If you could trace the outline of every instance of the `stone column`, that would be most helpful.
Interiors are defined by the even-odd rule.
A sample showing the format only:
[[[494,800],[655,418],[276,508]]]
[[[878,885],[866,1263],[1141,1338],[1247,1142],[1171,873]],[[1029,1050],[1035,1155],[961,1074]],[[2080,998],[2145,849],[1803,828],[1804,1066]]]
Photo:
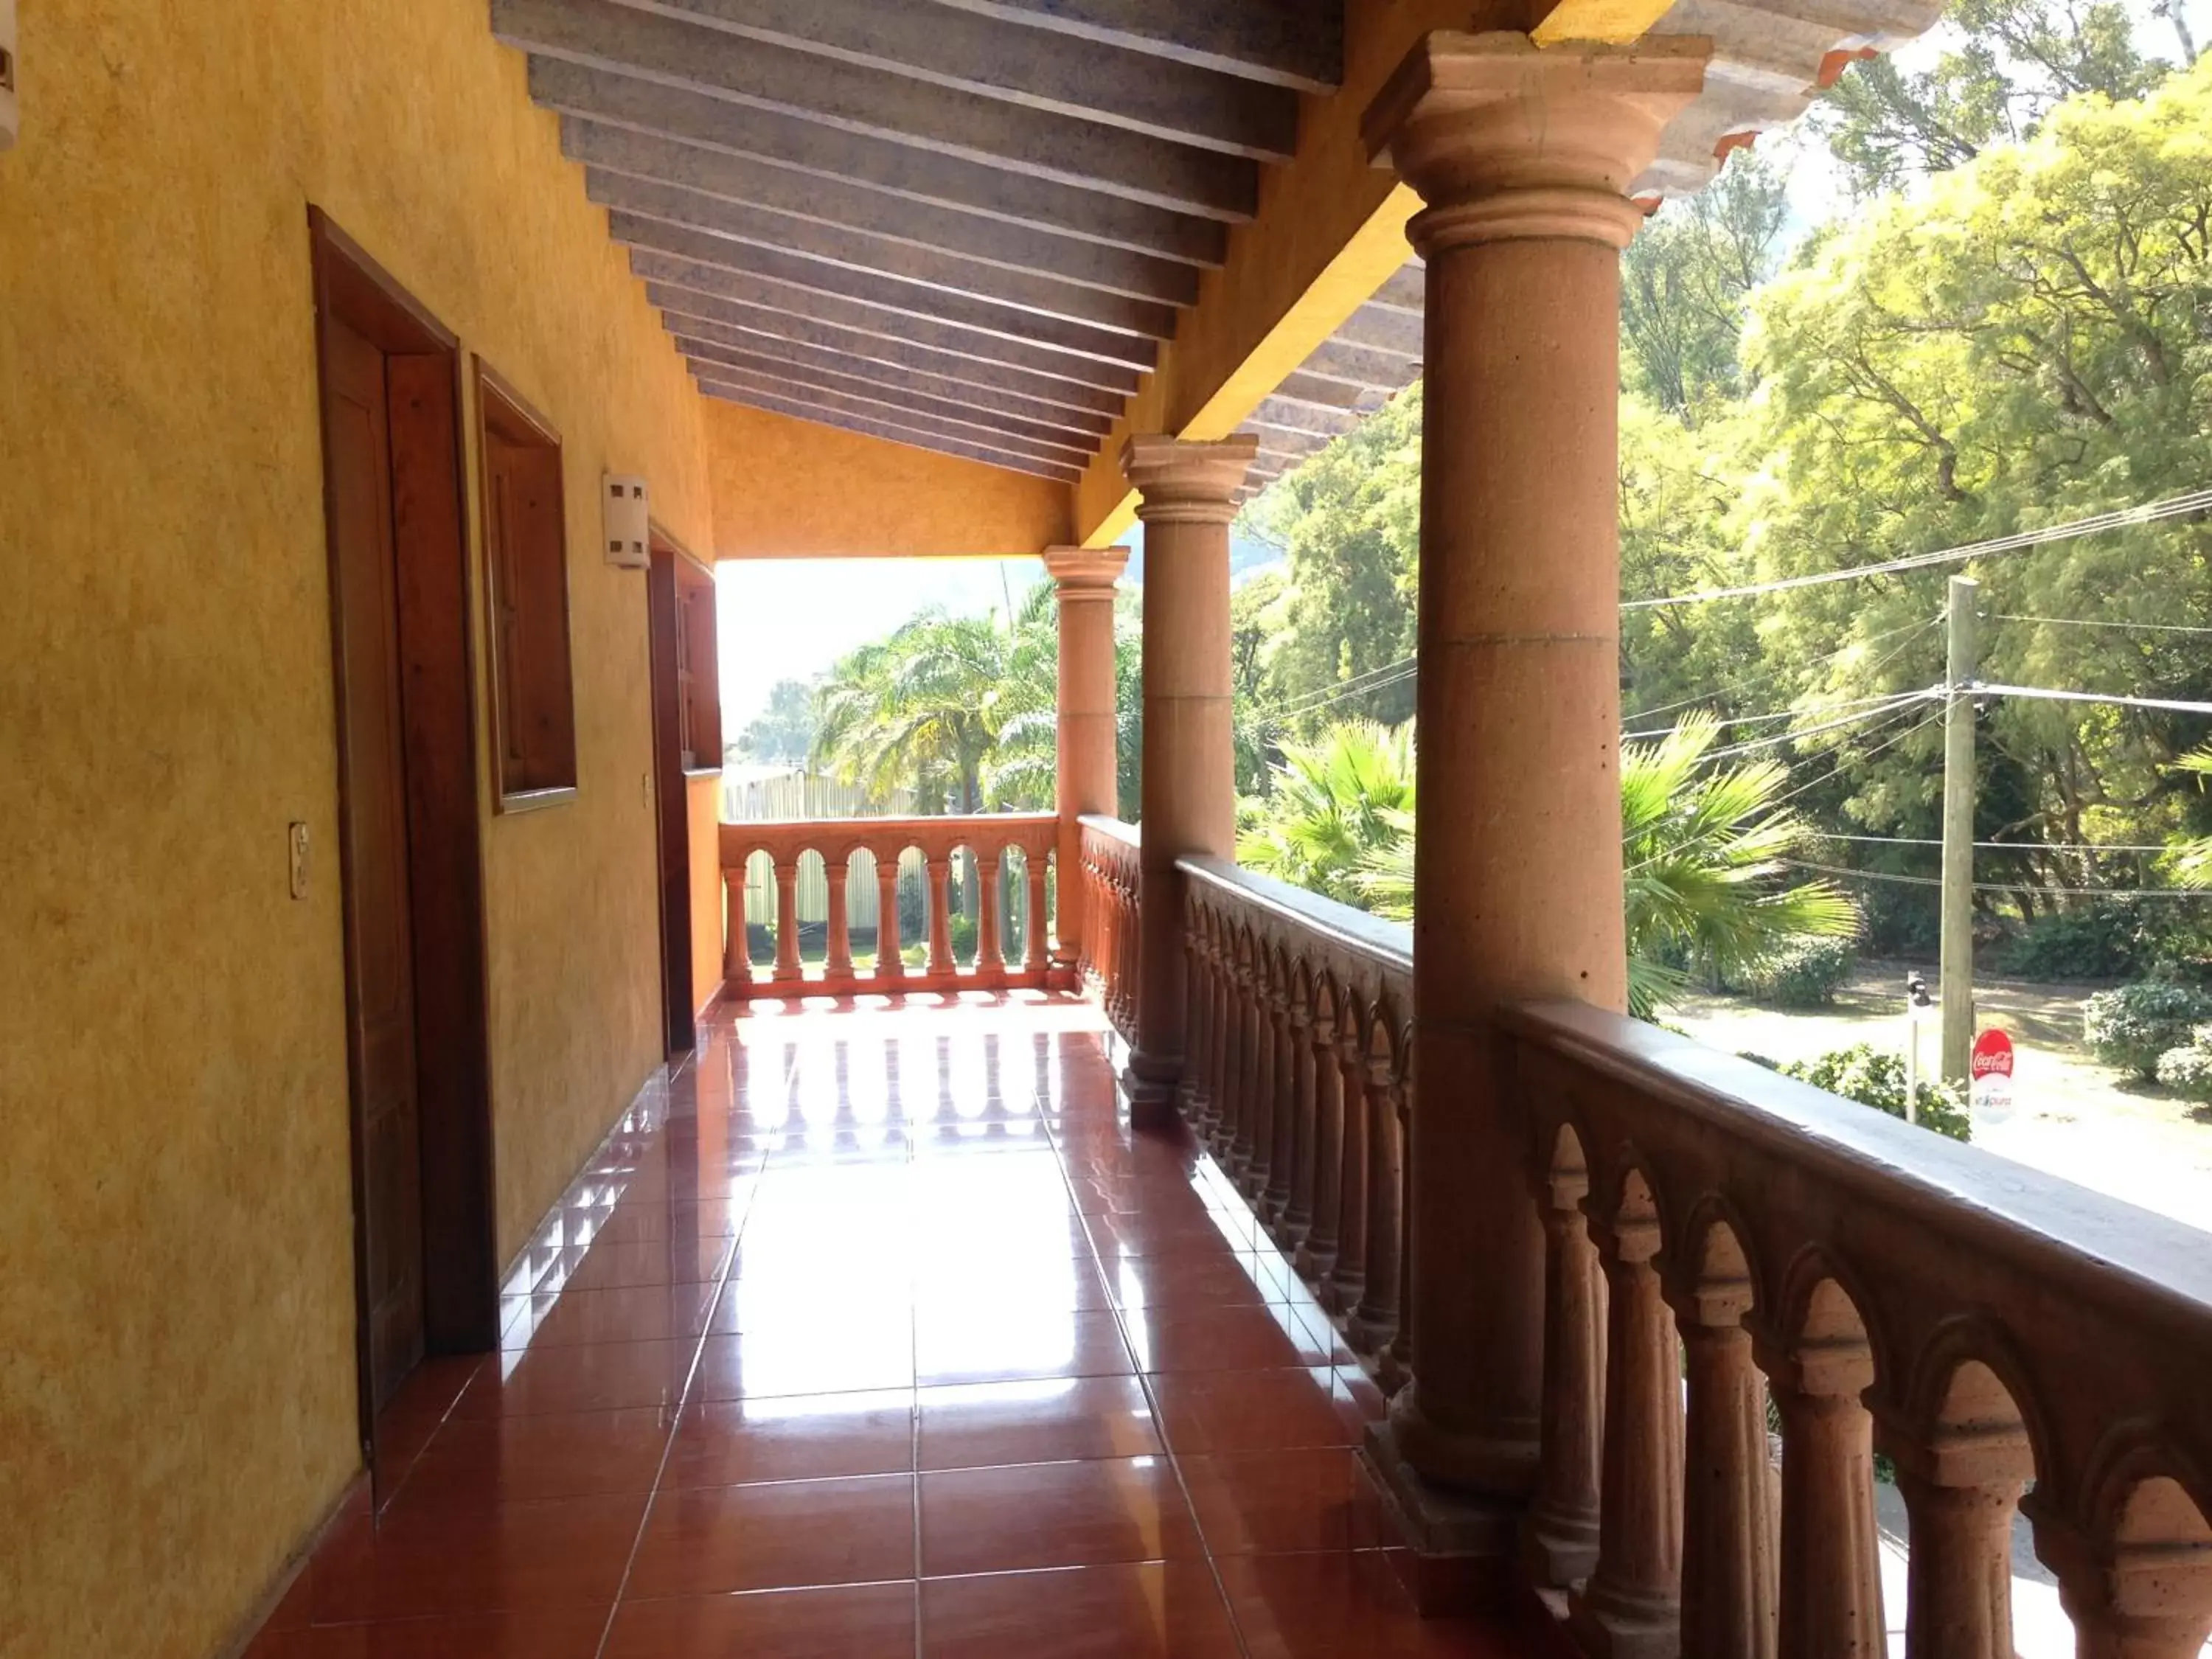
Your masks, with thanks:
[[[1551,995],[1620,1009],[1626,992],[1619,808],[1617,443],[1619,257],[1644,217],[1624,191],[1656,155],[1662,126],[1700,90],[1710,41],[1659,38],[1630,46],[1570,44],[1543,51],[1516,33],[1426,36],[1366,111],[1366,138],[1428,204],[1408,229],[1425,262],[1425,402],[1418,633],[1419,746],[1416,878],[1411,1323],[1414,1375],[1372,1448],[1424,1558],[1426,1601],[1502,1594],[1516,1515],[1536,1480],[1542,1346],[1544,1231],[1522,1180],[1522,1129],[1495,1075],[1489,1022],[1500,1004]]]
[[[878,848],[873,853],[878,891],[878,915],[875,976],[880,981],[896,981],[904,975],[897,908],[898,848],[894,848],[887,853]]]
[[[1042,558],[1055,586],[1059,631],[1056,749],[1058,913],[1053,964],[1066,969],[1078,963],[1088,926],[1081,870],[1079,818],[1085,814],[1115,815],[1118,808],[1117,708],[1114,611],[1115,588],[1129,557],[1127,547],[1094,550],[1069,546],[1048,549]]]
[[[775,863],[778,916],[775,978],[779,983],[799,981],[803,974],[798,929],[797,911],[798,865],[795,860]]]
[[[1234,750],[1231,734],[1229,526],[1258,441],[1249,435],[1207,443],[1139,434],[1127,441],[1121,457],[1125,473],[1141,494],[1138,513],[1146,529],[1143,622],[1143,738],[1138,988],[1135,1033],[1124,1085],[1133,1122],[1156,1125],[1170,1121],[1182,1062],[1186,964],[1176,859],[1194,854],[1233,858],[1235,823]]]

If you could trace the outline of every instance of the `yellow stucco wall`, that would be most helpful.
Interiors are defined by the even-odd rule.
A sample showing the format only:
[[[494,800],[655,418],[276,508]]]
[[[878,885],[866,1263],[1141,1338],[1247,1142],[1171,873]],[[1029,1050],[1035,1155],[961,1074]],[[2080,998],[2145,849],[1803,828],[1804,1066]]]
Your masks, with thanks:
[[[501,1246],[510,1251],[659,1058],[642,580],[598,560],[596,483],[603,465],[651,477],[656,515],[697,547],[714,542],[697,398],[544,115],[528,106],[521,58],[491,40],[482,0],[27,0],[20,21],[21,141],[0,158],[0,1655],[200,1657],[222,1641],[356,1470],[345,1068],[328,612],[306,207],[316,202],[561,428],[568,468],[580,798],[485,826]],[[285,829],[310,824],[317,866],[307,901],[286,896]]]
[[[1072,487],[1062,483],[711,398],[705,402],[705,427],[714,505],[716,558],[927,555],[1029,556],[1070,538]]]

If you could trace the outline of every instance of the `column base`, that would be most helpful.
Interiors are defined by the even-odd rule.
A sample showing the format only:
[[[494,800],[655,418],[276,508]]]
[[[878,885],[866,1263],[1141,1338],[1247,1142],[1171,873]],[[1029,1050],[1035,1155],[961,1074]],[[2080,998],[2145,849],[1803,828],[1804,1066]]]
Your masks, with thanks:
[[[1613,1595],[1600,1590],[1570,1596],[1567,1627],[1578,1649],[1594,1659],[1677,1659],[1681,1651],[1680,1605],[1672,1598],[1662,1599]]]
[[[1548,1517],[1539,1509],[1530,1510],[1522,1537],[1521,1559],[1523,1569],[1538,1586],[1564,1590],[1588,1578],[1595,1568],[1600,1547],[1596,1516]]]
[[[1358,1455],[1378,1494],[1386,1541],[1395,1571],[1424,1618],[1518,1611],[1523,1601],[1515,1569],[1521,1511],[1517,1505],[1443,1488],[1427,1480],[1403,1458],[1389,1422],[1370,1424]]]
[[[1124,1103],[1129,1122],[1133,1128],[1155,1130],[1172,1127],[1180,1121],[1176,1099],[1182,1068],[1179,1058],[1166,1060],[1139,1054],[1133,1049],[1116,1077],[1117,1088]]]

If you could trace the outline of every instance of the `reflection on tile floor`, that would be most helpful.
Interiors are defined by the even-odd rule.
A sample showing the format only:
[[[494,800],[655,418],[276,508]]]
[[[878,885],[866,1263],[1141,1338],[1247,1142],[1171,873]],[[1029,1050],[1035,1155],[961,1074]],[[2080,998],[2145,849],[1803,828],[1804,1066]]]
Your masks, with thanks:
[[[249,1651],[249,1659],[609,1659],[872,1655],[1300,1659],[1509,1655],[1522,1647],[1481,1627],[1416,1620],[1382,1553],[1375,1504],[1351,1449],[1383,1401],[1277,1257],[1226,1179],[1187,1136],[1133,1134],[1120,1120],[1096,1009],[1073,997],[1014,994],[764,1008],[714,1022],[693,1062],[648,1090],[548,1218],[507,1282],[499,1353],[426,1365],[379,1426],[383,1513],[344,1517]]]

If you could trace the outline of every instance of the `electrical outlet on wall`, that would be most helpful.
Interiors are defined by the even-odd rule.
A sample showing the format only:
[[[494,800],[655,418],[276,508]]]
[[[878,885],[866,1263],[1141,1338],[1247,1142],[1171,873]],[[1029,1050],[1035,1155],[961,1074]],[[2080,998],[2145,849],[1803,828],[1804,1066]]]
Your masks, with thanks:
[[[310,871],[310,844],[308,827],[304,822],[295,821],[289,824],[288,833],[289,896],[295,900],[302,899],[307,896]]]

